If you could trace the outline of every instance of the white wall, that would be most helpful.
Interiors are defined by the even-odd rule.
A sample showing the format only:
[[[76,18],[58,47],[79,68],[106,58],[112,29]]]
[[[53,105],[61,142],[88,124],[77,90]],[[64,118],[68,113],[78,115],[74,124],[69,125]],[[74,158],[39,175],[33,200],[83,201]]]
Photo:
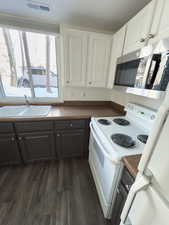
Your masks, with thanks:
[[[122,105],[126,105],[129,102],[131,102],[146,106],[147,107],[155,109],[158,109],[162,102],[162,99],[158,100],[153,99],[144,97],[131,94],[128,94],[123,91],[118,91],[120,90],[113,89],[111,92],[111,101],[115,102]]]

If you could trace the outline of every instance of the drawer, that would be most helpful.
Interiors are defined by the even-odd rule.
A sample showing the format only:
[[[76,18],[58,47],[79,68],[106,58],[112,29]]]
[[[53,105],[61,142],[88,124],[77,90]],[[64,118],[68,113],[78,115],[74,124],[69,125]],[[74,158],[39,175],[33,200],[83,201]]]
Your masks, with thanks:
[[[126,190],[129,191],[132,185],[133,184],[135,179],[134,178],[129,172],[127,169],[128,168],[124,168],[121,179],[121,183],[122,183],[124,187],[125,185]]]
[[[53,122],[51,121],[31,121],[29,122],[16,122],[15,124],[16,130],[18,133],[25,132],[43,131],[48,131],[53,129]]]
[[[85,128],[85,120],[62,120],[58,121],[55,121],[55,128],[56,130],[61,129],[80,129],[78,128],[82,129]]]
[[[13,128],[13,124],[9,122],[0,122],[0,133],[13,133],[14,132]]]

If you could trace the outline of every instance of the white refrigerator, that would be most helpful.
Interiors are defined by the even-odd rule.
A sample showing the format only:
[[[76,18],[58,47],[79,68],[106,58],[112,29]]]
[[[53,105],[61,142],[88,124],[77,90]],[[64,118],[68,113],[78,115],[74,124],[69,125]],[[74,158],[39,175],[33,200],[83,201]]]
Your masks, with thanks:
[[[139,171],[135,182],[131,188],[124,207],[121,216],[121,225],[169,225],[169,88],[168,90],[165,99],[157,114],[157,118],[144,150],[138,169]]]

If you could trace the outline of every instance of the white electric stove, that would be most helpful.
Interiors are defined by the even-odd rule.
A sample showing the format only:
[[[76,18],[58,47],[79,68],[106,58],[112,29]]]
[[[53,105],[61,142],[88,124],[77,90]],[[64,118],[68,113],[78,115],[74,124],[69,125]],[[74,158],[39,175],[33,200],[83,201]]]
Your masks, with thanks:
[[[152,110],[136,104],[128,103],[125,108],[126,114],[125,116],[114,117],[94,118],[91,119],[90,127],[91,129],[89,149],[89,162],[90,166],[96,186],[100,201],[103,211],[105,218],[110,218],[117,191],[117,187],[120,179],[123,166],[121,159],[125,156],[140,154],[143,152],[149,133],[153,126],[154,121],[156,117],[156,112]]]

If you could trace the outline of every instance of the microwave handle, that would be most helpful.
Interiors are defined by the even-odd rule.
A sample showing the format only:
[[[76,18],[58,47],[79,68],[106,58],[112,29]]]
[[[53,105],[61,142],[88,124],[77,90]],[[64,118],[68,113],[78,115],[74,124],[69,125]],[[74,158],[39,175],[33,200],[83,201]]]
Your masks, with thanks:
[[[113,159],[109,154],[109,153],[106,152],[104,148],[101,144],[96,135],[93,127],[91,123],[90,124],[90,129],[94,138],[97,142],[97,143],[100,148],[102,152],[105,156],[106,157],[113,163],[115,164],[120,163],[118,161],[114,160]]]

